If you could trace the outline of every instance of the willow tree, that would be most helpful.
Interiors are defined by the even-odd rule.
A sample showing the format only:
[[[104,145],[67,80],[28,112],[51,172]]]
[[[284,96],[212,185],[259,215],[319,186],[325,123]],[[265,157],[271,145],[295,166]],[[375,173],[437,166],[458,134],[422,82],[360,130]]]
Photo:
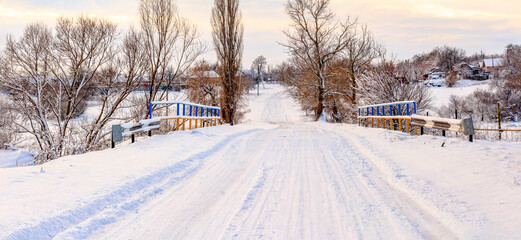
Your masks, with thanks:
[[[221,78],[222,90],[220,101],[222,112],[222,117],[225,122],[232,125],[237,122],[237,115],[241,98],[243,91],[241,85],[240,77],[238,73],[241,66],[242,55],[243,51],[243,34],[244,30],[241,20],[241,14],[239,10],[239,0],[215,0],[211,18],[211,23],[213,31],[213,40],[218,60],[219,67],[218,72]]]

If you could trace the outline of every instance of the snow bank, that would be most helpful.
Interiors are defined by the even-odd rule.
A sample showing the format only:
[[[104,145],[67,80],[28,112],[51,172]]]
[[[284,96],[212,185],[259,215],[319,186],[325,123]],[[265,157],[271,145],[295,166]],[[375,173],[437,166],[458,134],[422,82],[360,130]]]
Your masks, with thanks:
[[[0,151],[0,168],[9,168],[26,166],[33,165],[33,162],[34,158],[33,154],[27,151],[18,149],[13,149],[15,150],[4,150]]]
[[[521,217],[521,143],[514,143],[479,141],[470,143],[463,139],[431,136],[411,136],[398,132],[380,129],[371,129],[354,126],[341,126],[342,132],[336,127],[327,126],[351,140],[372,163],[379,168],[387,179],[391,186],[405,193],[422,206],[430,214],[441,220],[462,238],[471,239],[477,238],[486,239],[511,239],[515,236],[521,236]]]
[[[83,238],[128,211],[133,211],[153,196],[160,194],[163,188],[198,169],[201,158],[218,150],[220,146],[237,136],[248,134],[263,128],[274,128],[266,124],[262,125],[231,127],[227,125],[182,132],[176,132],[166,135],[157,135],[146,139],[138,139],[137,143],[112,149],[75,156],[64,157],[41,165],[23,168],[0,169],[0,211],[3,215],[0,219],[0,239],[48,239],[67,229],[72,232],[67,236],[74,239]],[[85,225],[75,226],[80,223]]]

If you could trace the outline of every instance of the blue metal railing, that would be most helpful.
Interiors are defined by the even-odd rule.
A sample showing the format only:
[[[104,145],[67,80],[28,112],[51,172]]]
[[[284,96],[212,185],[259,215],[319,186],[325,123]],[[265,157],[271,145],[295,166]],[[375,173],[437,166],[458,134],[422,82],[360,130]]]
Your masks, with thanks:
[[[220,117],[221,112],[219,107],[215,107],[202,105],[186,102],[174,101],[176,102],[162,101],[156,101],[150,103],[149,110],[149,118],[152,119],[153,115],[153,105],[176,105],[176,116],[182,116],[205,117],[203,116],[210,117]],[[188,115],[185,114],[188,112]]]
[[[382,104],[372,105],[358,107],[358,116],[386,116],[386,112],[389,113],[389,116],[393,116],[394,109],[396,109],[397,116],[402,116],[402,106],[406,106],[405,116],[409,116],[417,113],[417,103],[414,101],[405,101],[401,102],[386,103]],[[411,114],[410,108],[411,104],[413,108],[413,112]],[[376,109],[376,115],[374,114]]]

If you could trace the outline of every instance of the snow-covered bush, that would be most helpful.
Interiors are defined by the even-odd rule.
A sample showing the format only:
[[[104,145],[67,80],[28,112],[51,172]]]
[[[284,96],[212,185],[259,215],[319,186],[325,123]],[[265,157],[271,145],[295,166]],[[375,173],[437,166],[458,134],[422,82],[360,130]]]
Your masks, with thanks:
[[[438,110],[438,115],[445,118],[460,119],[468,117],[473,115],[474,112],[472,107],[470,105],[470,101],[469,101],[464,97],[459,96],[455,95],[451,95],[449,98],[449,104],[445,106],[440,107]]]
[[[445,79],[445,85],[448,87],[452,87],[456,84],[458,80],[458,76],[456,72],[453,70],[451,70],[450,69],[449,74]]]
[[[386,63],[376,67],[365,74],[361,79],[359,86],[361,97],[360,104],[366,105],[392,102],[407,101],[416,101],[417,103],[418,112],[431,107],[432,99],[432,95],[429,88],[424,87],[418,83],[405,83],[400,79],[395,77],[394,64],[392,63]]]
[[[11,142],[11,139],[13,135],[10,131],[12,122],[10,119],[10,115],[11,115],[9,110],[8,105],[1,97],[3,97],[4,96],[0,96],[0,149],[1,149],[5,146]],[[0,92],[0,94],[4,94],[2,93]]]

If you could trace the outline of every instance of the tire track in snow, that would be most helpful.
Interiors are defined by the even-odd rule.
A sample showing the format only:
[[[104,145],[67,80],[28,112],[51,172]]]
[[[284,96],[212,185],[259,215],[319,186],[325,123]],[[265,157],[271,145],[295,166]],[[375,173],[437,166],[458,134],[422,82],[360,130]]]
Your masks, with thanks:
[[[414,238],[418,238],[422,235],[415,229],[414,225],[401,215],[400,210],[393,200],[395,193],[386,188],[378,188],[380,179],[374,172],[372,167],[360,156],[351,148],[350,144],[345,141],[334,134],[330,134],[332,141],[329,145],[331,147],[332,161],[325,161],[325,165],[328,166],[328,170],[338,192],[338,200],[345,205],[349,205],[354,214],[352,214],[351,218],[355,226],[356,238],[361,239],[404,238],[409,239]],[[345,196],[350,196],[346,200]],[[396,212],[399,214],[392,214]]]
[[[252,187],[239,211],[237,212],[227,228],[225,233],[219,239],[240,239],[246,236],[240,236],[245,225],[249,222],[251,226],[255,226],[255,230],[249,229],[248,238],[263,238],[262,230],[266,229],[266,218],[261,218],[264,212],[263,210],[269,207],[268,205],[267,198],[260,196],[265,193],[270,192],[274,187],[281,171],[280,162],[283,159],[279,156],[273,155],[287,148],[287,140],[280,142],[280,140],[286,138],[287,133],[279,128],[278,131],[270,131],[271,135],[275,134],[275,136],[271,137],[273,139],[267,148],[272,153],[266,153],[265,159],[263,165],[264,167],[262,176],[259,179],[256,185]],[[252,208],[260,205],[259,211],[252,211]],[[275,169],[275,174],[267,174]]]
[[[287,132],[280,133],[280,135],[287,135],[286,141],[278,144],[279,148],[272,149],[274,153],[279,156],[275,166],[276,174],[270,175],[266,181],[265,188],[258,194],[253,203],[250,201],[249,213],[240,213],[241,218],[234,221],[234,226],[241,226],[225,234],[223,239],[250,239],[254,238],[277,239],[341,239],[351,235],[344,233],[346,226],[342,220],[345,209],[335,201],[336,191],[330,186],[328,177],[323,174],[323,167],[320,160],[328,156],[324,151],[328,143],[327,137],[322,137],[315,129],[304,126],[292,125]]]
[[[372,173],[371,175],[365,174],[358,175],[362,180],[368,184],[367,188],[373,188],[377,194],[384,198],[392,200],[387,208],[387,214],[396,217],[401,221],[414,228],[417,233],[423,238],[432,239],[455,239],[456,237],[453,231],[443,224],[440,219],[445,217],[433,212],[431,208],[426,207],[398,188],[394,184],[389,182],[388,175],[380,169],[381,165],[375,165],[373,156],[367,156],[367,151],[359,148],[363,146],[368,149],[371,153],[389,163],[391,162],[386,156],[382,154],[368,142],[352,132],[351,134],[337,135],[337,137],[343,146],[347,146],[345,154],[352,158],[359,159],[359,163],[363,163],[374,170],[367,173]],[[396,174],[397,179],[402,175]],[[361,167],[357,171],[363,172]],[[347,162],[346,164],[352,165]],[[356,140],[350,138],[356,138]],[[380,181],[375,181],[377,179]],[[392,192],[395,194],[390,194]]]
[[[336,133],[320,130],[316,127],[290,125],[295,136],[288,141],[294,141],[292,145],[272,150],[285,157],[288,162],[279,162],[271,171],[276,170],[277,174],[261,178],[263,187],[260,189],[252,188],[246,198],[248,206],[245,213],[239,211],[222,239],[250,239],[254,238],[277,239],[297,238],[302,239],[328,239],[421,238],[450,238],[454,236],[443,226],[437,226],[436,219],[423,216],[423,210],[410,206],[410,199],[387,185],[376,168],[349,142]],[[302,130],[309,130],[309,136],[299,136]],[[434,224],[428,230],[422,227],[426,224]],[[301,152],[293,150],[298,144]]]
[[[266,149],[270,144],[269,140],[271,130],[267,130],[234,139],[228,144],[214,153],[196,173],[192,175],[180,184],[165,190],[165,193],[140,208],[140,213],[128,216],[107,228],[97,236],[93,236],[94,239],[132,238],[171,239],[218,239],[220,235],[244,202],[242,196],[248,196],[248,191],[258,183],[263,174],[262,170],[270,166],[263,167],[266,157],[262,154],[270,152]],[[135,232],[128,232],[129,226],[133,228]],[[265,176],[269,176],[267,171]],[[150,225],[151,220],[154,224]]]
[[[84,239],[103,226],[116,221],[120,217],[144,204],[149,199],[162,193],[163,189],[182,180],[196,171],[202,165],[201,161],[226,145],[233,139],[260,131],[260,129],[252,129],[229,136],[215,145],[210,149],[206,151],[198,153],[184,160],[177,162],[170,166],[158,170],[151,174],[127,183],[111,192],[87,204],[76,209],[68,210],[62,214],[51,218],[45,219],[34,225],[22,228],[17,230],[3,238],[7,240],[26,239],[38,239],[61,238]],[[63,232],[63,235],[57,236],[57,235]]]

